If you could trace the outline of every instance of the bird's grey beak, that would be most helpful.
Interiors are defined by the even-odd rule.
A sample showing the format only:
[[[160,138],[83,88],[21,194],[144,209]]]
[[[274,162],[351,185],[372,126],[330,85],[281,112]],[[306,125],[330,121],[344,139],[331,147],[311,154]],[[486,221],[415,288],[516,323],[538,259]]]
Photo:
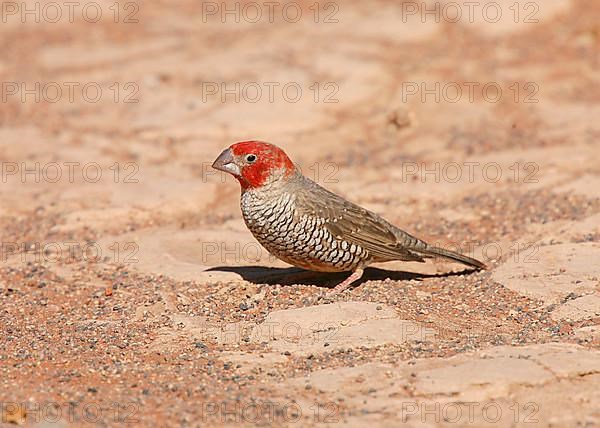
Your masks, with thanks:
[[[217,158],[212,165],[212,167],[218,170],[226,172],[238,177],[241,173],[239,166],[234,163],[234,158],[230,148],[223,151]]]

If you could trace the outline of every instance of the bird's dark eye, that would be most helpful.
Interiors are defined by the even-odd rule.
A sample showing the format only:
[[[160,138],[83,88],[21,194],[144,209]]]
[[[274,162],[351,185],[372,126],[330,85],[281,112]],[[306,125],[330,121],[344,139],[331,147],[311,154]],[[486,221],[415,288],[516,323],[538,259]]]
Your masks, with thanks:
[[[257,160],[257,156],[254,154],[248,154],[245,156],[245,160],[249,163],[253,163]]]

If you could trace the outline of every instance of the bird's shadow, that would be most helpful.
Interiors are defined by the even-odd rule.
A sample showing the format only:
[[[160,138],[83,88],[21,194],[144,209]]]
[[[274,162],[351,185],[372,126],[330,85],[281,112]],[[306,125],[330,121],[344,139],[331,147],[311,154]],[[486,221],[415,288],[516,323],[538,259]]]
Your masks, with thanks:
[[[291,285],[295,284],[306,285],[312,285],[330,288],[338,284],[349,276],[350,272],[328,273],[330,272],[316,272],[293,267],[287,268],[281,268],[258,266],[218,266],[206,270],[211,271],[233,272],[238,274],[245,280],[257,284],[270,284]],[[382,280],[389,279],[398,281],[415,280],[421,280],[429,278],[438,278],[456,276],[460,276],[477,271],[476,269],[466,269],[462,271],[437,274],[425,274],[409,272],[385,270],[373,267],[365,268],[363,276],[357,281],[352,284],[353,288],[369,280]]]

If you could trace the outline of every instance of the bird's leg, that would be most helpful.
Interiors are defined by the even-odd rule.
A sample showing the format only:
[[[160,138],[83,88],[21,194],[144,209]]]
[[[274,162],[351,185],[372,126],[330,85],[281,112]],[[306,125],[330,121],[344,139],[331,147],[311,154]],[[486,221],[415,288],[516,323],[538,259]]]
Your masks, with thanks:
[[[361,278],[363,274],[363,269],[361,268],[357,268],[349,277],[335,287],[332,291],[327,294],[330,295],[334,295],[339,293],[345,290],[346,289],[353,283]]]

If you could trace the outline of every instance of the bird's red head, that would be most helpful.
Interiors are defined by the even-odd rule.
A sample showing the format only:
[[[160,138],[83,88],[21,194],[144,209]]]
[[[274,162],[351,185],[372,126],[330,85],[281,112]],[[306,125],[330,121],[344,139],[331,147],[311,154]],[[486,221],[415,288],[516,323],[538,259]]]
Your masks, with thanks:
[[[215,161],[212,166],[216,169],[227,172],[236,177],[244,189],[253,188],[258,188],[272,181],[288,177],[296,172],[296,167],[283,150],[272,144],[259,141],[246,141],[233,144],[229,148],[224,150]]]

